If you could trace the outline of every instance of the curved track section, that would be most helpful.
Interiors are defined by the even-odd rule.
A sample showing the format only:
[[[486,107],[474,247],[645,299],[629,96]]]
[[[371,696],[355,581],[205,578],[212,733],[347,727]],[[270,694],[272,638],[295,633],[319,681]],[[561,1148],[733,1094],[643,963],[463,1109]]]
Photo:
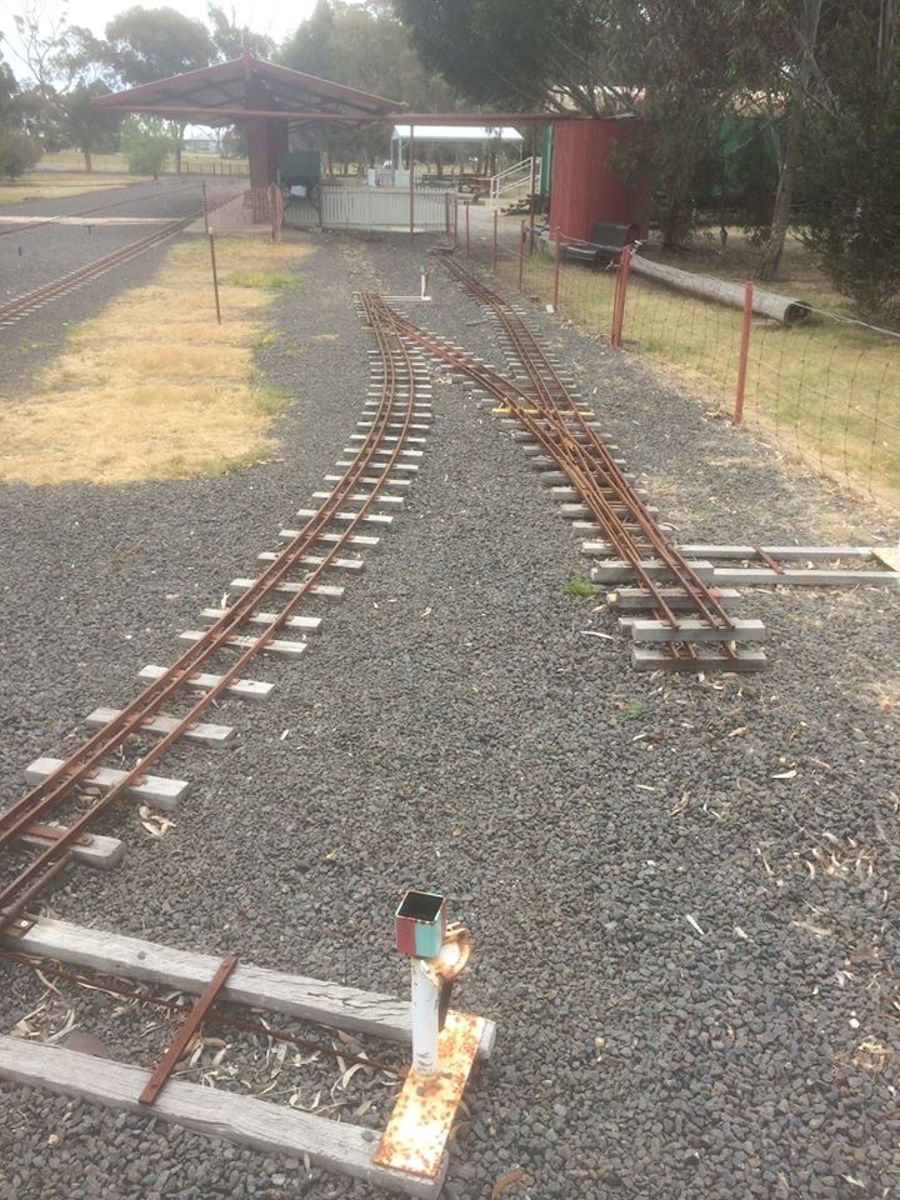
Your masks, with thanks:
[[[637,584],[618,596],[641,615],[624,619],[634,639],[633,664],[639,669],[752,671],[762,669],[767,661],[756,645],[765,632],[760,622],[731,620],[717,588],[710,587],[701,576],[709,564],[690,563],[672,546],[587,413],[519,313],[453,259],[443,260],[449,271],[482,303],[499,324],[516,372],[511,378],[500,374],[479,360],[433,334],[420,329],[381,302],[398,335],[420,347],[499,402],[536,448],[544,465],[563,475],[587,512],[593,532],[601,534],[618,557],[606,563],[600,579]]]
[[[297,657],[306,647],[305,641],[283,639],[283,633],[315,629],[322,619],[299,612],[314,597],[340,598],[344,588],[327,582],[335,571],[353,572],[363,568],[361,558],[346,556],[378,542],[360,531],[389,525],[393,518],[379,509],[403,506],[402,491],[415,473],[424,437],[416,436],[431,419],[430,403],[423,398],[427,390],[427,365],[405,345],[370,297],[361,297],[361,308],[377,342],[372,364],[372,389],[358,433],[353,435],[342,475],[326,478],[330,485],[316,509],[301,509],[303,528],[281,532],[287,543],[281,551],[259,556],[269,563],[256,579],[235,580],[230,587],[241,596],[228,609],[203,611],[212,626],[180,635],[191,644],[170,667],[145,667],[140,676],[152,682],[122,710],[106,709],[100,728],[64,761],[40,759],[26,774],[41,781],[0,816],[0,851],[20,852],[27,843],[43,846],[22,869],[0,875],[0,930],[20,914],[72,860],[98,819],[126,794],[139,797],[156,788],[162,799],[176,799],[188,785],[147,775],[176,740],[226,740],[229,727],[202,724],[200,718],[223,695],[263,698],[272,685],[246,679],[245,673],[262,651]],[[135,758],[135,737],[143,748]]]

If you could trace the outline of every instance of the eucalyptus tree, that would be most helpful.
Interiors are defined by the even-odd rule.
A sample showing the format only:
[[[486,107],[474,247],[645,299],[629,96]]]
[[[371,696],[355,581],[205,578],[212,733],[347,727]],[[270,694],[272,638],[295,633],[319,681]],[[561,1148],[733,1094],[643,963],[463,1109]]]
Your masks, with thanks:
[[[113,18],[106,27],[107,60],[123,84],[137,86],[204,67],[216,60],[217,52],[209,31],[200,21],[188,18],[171,7],[146,9],[138,4]],[[172,121],[176,172],[180,174],[182,143],[186,121]]]

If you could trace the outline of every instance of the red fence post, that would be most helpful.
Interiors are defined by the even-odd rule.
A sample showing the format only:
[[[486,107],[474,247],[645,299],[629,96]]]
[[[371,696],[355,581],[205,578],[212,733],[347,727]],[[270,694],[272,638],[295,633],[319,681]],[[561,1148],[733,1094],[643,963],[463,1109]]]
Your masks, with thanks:
[[[613,310],[613,321],[611,335],[611,345],[619,349],[621,343],[621,337],[628,281],[630,274],[632,252],[630,246],[625,246],[620,257],[616,278],[616,285]]]
[[[553,304],[554,312],[558,312],[559,308],[560,274],[561,240],[561,228],[557,226],[555,232],[554,273],[554,283]]]
[[[493,234],[491,260],[491,272],[496,275],[497,258],[498,226],[498,211],[495,210],[493,216]]]
[[[518,290],[521,292],[523,288],[524,248],[525,244],[525,231],[526,223],[524,219],[520,222],[520,232],[518,262]]]
[[[742,421],[749,346],[754,289],[751,281],[745,281],[743,316],[733,419],[733,425],[740,425]]]

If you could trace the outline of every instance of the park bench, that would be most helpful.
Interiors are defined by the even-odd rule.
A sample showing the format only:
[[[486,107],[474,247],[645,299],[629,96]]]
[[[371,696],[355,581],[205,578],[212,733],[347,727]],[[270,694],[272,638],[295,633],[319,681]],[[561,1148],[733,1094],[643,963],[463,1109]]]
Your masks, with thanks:
[[[625,245],[634,243],[639,235],[639,227],[636,223],[626,224],[600,220],[593,224],[590,241],[586,242],[577,241],[563,242],[560,249],[562,258],[586,261],[596,268],[617,259]]]

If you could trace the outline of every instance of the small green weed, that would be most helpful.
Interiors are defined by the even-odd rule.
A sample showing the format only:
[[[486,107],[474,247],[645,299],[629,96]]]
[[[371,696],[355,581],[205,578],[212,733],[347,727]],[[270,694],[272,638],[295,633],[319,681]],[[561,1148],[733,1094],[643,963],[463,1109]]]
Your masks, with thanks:
[[[263,334],[252,343],[255,349],[261,349],[278,341],[282,335],[281,331],[270,331]]]
[[[597,589],[594,584],[580,576],[573,576],[564,583],[562,589],[563,595],[571,597],[584,598],[590,598],[596,595]]]
[[[646,700],[639,698],[635,698],[627,701],[618,718],[623,721],[635,719],[641,716],[646,712],[648,705]]]
[[[223,282],[232,286],[267,289],[271,290],[276,289],[296,291],[303,287],[303,278],[296,274],[274,269],[259,269],[236,271],[232,272],[225,277]]]
[[[267,386],[256,390],[253,399],[254,406],[257,411],[267,416],[275,415],[289,406],[293,399],[293,394],[289,389]]]

